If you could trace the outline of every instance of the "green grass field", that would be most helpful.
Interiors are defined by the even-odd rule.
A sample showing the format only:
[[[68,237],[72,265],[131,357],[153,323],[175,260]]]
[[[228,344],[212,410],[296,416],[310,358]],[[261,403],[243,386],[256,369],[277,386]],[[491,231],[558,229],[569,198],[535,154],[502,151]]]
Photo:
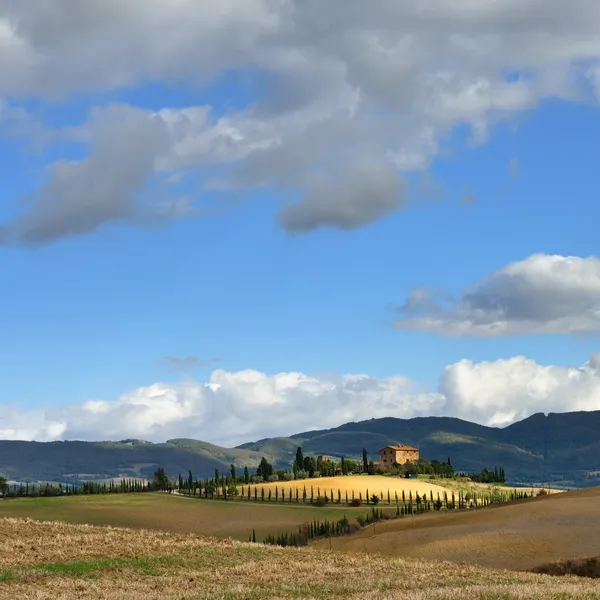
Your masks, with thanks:
[[[246,540],[255,528],[258,539],[262,539],[266,534],[293,531],[301,524],[316,519],[341,519],[345,512],[351,520],[353,515],[365,514],[368,508],[350,508],[345,506],[320,508],[311,506],[211,500],[156,493],[126,494],[11,499],[0,501],[0,517],[30,518],[43,521],[60,521],[77,524],[108,525],[136,528],[144,528],[181,533],[192,533]]]

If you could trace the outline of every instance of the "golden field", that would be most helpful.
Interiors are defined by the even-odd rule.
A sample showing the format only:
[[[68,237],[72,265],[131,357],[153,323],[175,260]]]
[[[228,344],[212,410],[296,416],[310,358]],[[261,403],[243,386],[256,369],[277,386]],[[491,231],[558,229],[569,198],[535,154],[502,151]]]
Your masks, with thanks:
[[[438,491],[442,497],[448,490],[440,485],[421,479],[408,479],[378,475],[366,476],[348,476],[330,477],[300,480],[285,482],[263,483],[244,487],[244,492],[247,493],[247,488],[251,487],[251,496],[257,488],[259,496],[263,487],[266,495],[270,489],[273,495],[276,487],[279,489],[279,494],[283,488],[287,498],[290,490],[294,495],[297,489],[301,501],[303,490],[305,486],[309,499],[312,486],[315,499],[319,492],[329,495],[332,491],[336,502],[339,489],[344,501],[346,492],[350,500],[353,491],[357,499],[361,493],[364,501],[368,491],[369,496],[375,494],[379,496],[381,500],[387,501],[387,492],[390,492],[391,501],[394,502],[394,493],[396,492],[401,500],[402,491],[404,491],[407,499],[410,492],[415,496],[416,493],[429,495],[431,491],[436,498]]]
[[[331,539],[333,550],[359,553],[363,555],[375,553],[403,557],[442,559],[496,568],[531,569],[549,562],[600,556],[600,488],[592,488],[491,506],[473,511],[442,511],[379,523],[352,536]],[[316,547],[329,545],[329,541],[315,543]]]
[[[599,586],[594,581],[575,577],[560,578],[544,575],[491,570],[476,566],[457,566],[451,563],[303,549],[280,548],[180,534],[13,519],[0,519],[0,597],[30,600],[181,600],[204,599],[210,600],[315,599],[381,600],[402,599],[418,600],[529,599],[600,599]]]

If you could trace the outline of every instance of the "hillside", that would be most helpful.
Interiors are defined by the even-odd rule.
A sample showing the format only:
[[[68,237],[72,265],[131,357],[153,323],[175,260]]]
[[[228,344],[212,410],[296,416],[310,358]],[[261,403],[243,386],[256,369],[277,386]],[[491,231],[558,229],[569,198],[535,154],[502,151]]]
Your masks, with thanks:
[[[600,501],[600,487],[535,498],[510,504],[500,504],[476,511],[423,514],[414,519],[401,519],[377,524],[375,533],[372,527],[352,536],[332,539],[332,549],[357,552],[362,555],[374,553],[396,556],[447,560],[501,569],[530,570],[549,563],[600,556],[600,512],[598,508]],[[316,547],[329,547],[329,543],[317,542]]]
[[[288,437],[269,438],[243,444],[235,448],[225,448],[193,439],[173,439],[159,445],[138,440],[126,440],[119,442],[34,442],[0,441],[0,470],[6,477],[27,480],[67,480],[77,476],[83,479],[121,476],[132,477],[146,477],[161,465],[171,474],[186,473],[190,468],[196,476],[210,476],[217,469],[228,472],[231,462],[239,469],[256,468],[262,456],[266,456],[276,467],[289,468],[299,444],[306,453],[360,458],[363,446],[374,459],[380,448],[391,443],[403,443],[419,447],[423,458],[445,460],[449,455],[456,469],[463,471],[478,471],[486,467],[503,466],[512,483],[558,485],[573,487],[598,485],[600,469],[600,411],[542,415],[538,414],[504,428],[487,427],[454,418],[433,417],[409,419],[384,418],[348,423],[336,428],[298,433]]]
[[[16,519],[0,519],[0,534],[6,542],[0,546],[1,585],[4,597],[44,600],[66,600],[90,598],[97,600],[123,600],[227,599],[232,600],[282,598],[338,599],[351,600],[409,598],[416,600],[465,600],[474,598],[581,599],[597,597],[597,583],[590,579],[555,577],[530,573],[508,572],[467,565],[458,569],[450,563],[376,556],[364,553],[360,556],[312,549],[279,548],[190,535],[55,523],[45,523]]]
[[[395,418],[373,419],[355,423],[349,423],[333,429],[300,433],[293,436],[309,452],[360,457],[360,450],[364,445],[372,456],[377,456],[377,449],[391,443],[401,443],[418,446],[424,458],[444,460],[449,455],[456,470],[473,471],[502,464],[513,483],[552,483],[573,487],[598,485],[600,479],[588,475],[600,469],[600,411],[583,412],[538,414],[504,428],[488,427],[453,418],[428,417],[404,420]],[[358,450],[351,451],[353,441],[359,446]]]
[[[7,478],[31,481],[63,481],[115,477],[147,477],[162,465],[169,474],[186,473],[189,468],[197,475],[213,474],[215,468],[229,472],[231,462],[241,469],[246,465],[250,468],[256,468],[264,454],[237,448],[224,448],[200,441],[185,439],[174,439],[160,445],[138,440],[126,440],[119,442],[81,442],[77,441],[47,442],[0,441],[0,470]],[[268,458],[276,462],[278,457],[267,453]]]

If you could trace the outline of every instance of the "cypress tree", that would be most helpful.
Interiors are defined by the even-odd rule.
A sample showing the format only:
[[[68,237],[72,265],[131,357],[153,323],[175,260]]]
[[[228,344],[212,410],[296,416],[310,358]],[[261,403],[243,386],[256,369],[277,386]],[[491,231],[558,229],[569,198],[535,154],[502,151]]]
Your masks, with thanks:
[[[251,481],[250,480],[248,468],[246,465],[244,468],[244,483],[247,484]]]
[[[230,470],[232,481],[232,483],[236,483],[236,474],[235,467],[233,463],[231,463],[230,466]]]
[[[368,456],[366,448],[363,448],[363,472],[367,474],[369,466]]]
[[[296,453],[296,457],[295,462],[297,471],[300,471],[304,469],[304,459],[301,447],[299,445]]]

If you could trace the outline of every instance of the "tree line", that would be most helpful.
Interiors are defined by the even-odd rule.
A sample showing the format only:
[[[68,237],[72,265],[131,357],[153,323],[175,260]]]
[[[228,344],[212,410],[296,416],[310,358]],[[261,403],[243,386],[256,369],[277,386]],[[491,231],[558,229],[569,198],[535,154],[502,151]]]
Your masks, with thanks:
[[[87,481],[80,484],[44,483],[22,483],[9,485],[4,477],[0,477],[0,492],[2,496],[7,498],[28,497],[48,497],[81,495],[127,493],[142,492],[152,491],[154,488],[144,481],[132,479],[123,479],[116,483],[112,480],[108,482],[99,482]]]
[[[263,543],[282,546],[306,546],[310,541],[325,537],[336,537],[350,534],[379,521],[426,513],[431,511],[472,509],[481,508],[501,502],[530,498],[526,491],[516,490],[479,495],[470,495],[463,492],[439,495],[435,501],[432,494],[428,497],[425,493],[421,496],[417,493],[413,502],[412,493],[407,502],[397,502],[395,514],[387,513],[376,507],[379,501],[378,497],[374,496],[370,499],[373,505],[372,509],[364,515],[360,514],[355,517],[356,523],[351,523],[346,516],[337,521],[315,520],[298,528],[298,533],[288,533],[270,534],[264,537]],[[256,533],[254,529],[248,541],[257,542]]]

